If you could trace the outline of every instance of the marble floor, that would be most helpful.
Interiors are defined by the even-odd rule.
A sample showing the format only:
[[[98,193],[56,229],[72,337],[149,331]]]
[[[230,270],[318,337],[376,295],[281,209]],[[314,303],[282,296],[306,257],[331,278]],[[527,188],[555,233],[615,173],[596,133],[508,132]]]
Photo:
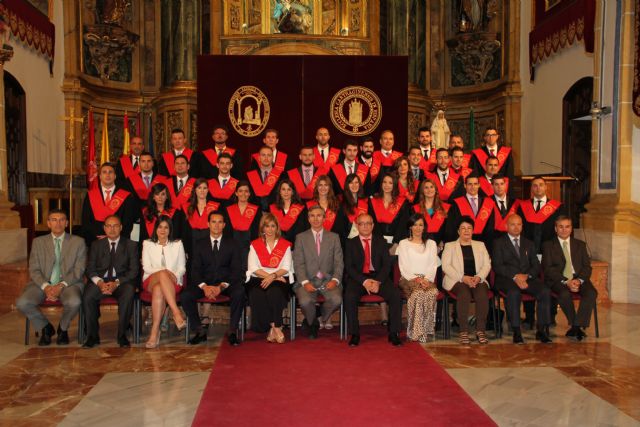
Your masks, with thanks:
[[[24,319],[14,311],[0,315],[0,426],[144,426],[190,426],[219,348],[224,329],[211,328],[209,342],[196,348],[184,345],[182,336],[163,337],[160,348],[151,351],[139,346],[121,350],[115,343],[116,312],[105,311],[102,317],[101,346],[90,350],[82,349],[75,343],[65,347],[39,348],[34,337],[30,346],[23,346]],[[453,340],[439,340],[422,345],[488,414],[499,426],[640,426],[640,305],[613,304],[609,307],[599,306],[600,338],[596,340],[592,327],[587,332],[589,337],[581,343],[572,342],[565,338],[566,325],[560,313],[557,318],[559,325],[552,330],[554,345],[535,344],[532,332],[525,333],[526,346],[513,346],[508,335],[487,345],[462,347]],[[58,323],[54,310],[51,315],[52,323]],[[297,339],[307,339],[300,334]]]

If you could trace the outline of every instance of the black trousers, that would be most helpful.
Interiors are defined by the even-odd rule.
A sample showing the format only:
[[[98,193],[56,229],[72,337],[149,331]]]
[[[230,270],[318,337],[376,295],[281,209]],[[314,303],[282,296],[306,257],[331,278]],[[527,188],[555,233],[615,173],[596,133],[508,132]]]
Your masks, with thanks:
[[[189,286],[180,293],[180,302],[189,320],[189,323],[196,332],[202,332],[202,328],[198,308],[197,300],[205,297],[204,291],[199,286]],[[238,329],[243,309],[246,305],[246,296],[244,288],[241,284],[232,284],[222,291],[221,294],[230,297],[230,312],[229,331],[234,332]]]
[[[271,322],[277,327],[281,327],[283,323],[283,311],[288,304],[291,288],[291,284],[278,281],[272,282],[265,290],[259,285],[263,279],[256,277],[252,277],[246,284],[249,300],[249,304],[251,308],[251,328],[256,332],[265,332],[269,331]]]
[[[569,326],[588,327],[590,322],[591,314],[596,304],[597,294],[596,290],[590,281],[586,281],[581,284],[578,292],[581,297],[577,314],[574,306],[570,290],[566,285],[556,282],[551,286],[551,290],[558,295],[558,302],[568,321]]]
[[[362,284],[349,279],[346,283],[344,299],[343,300],[347,319],[348,329],[348,333],[352,335],[361,333],[359,331],[358,309],[360,298],[368,293]],[[385,280],[380,286],[378,295],[384,299],[389,306],[389,333],[399,333],[401,329],[402,315],[402,302],[400,290],[389,280]],[[373,278],[371,275],[367,277]]]
[[[550,290],[539,279],[529,279],[527,282],[529,286],[522,291],[511,278],[500,277],[496,277],[495,284],[496,288],[506,294],[505,305],[508,317],[512,327],[520,327],[520,318],[521,294],[524,293],[531,295],[536,299],[536,306],[537,324],[538,328],[544,327],[550,325]]]
[[[99,287],[92,282],[88,282],[85,287],[83,294],[83,308],[85,317],[87,333],[87,337],[99,338],[99,323],[100,311],[99,304],[101,299],[110,296],[117,299],[118,303],[118,323],[117,338],[126,337],[126,332],[130,322],[133,308],[133,300],[135,293],[135,289],[134,285],[129,283],[121,284],[115,289],[112,295],[103,295]]]

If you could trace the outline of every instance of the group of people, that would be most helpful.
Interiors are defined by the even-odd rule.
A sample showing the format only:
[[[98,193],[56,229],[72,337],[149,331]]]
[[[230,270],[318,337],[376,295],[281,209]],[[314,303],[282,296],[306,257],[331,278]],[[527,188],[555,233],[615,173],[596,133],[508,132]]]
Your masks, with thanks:
[[[341,149],[331,145],[327,128],[317,129],[315,145],[300,147],[297,163],[278,148],[278,132],[272,128],[264,132],[263,143],[246,168],[238,151],[227,145],[228,131],[223,125],[212,130],[213,147],[196,153],[187,147],[184,132],[178,128],[171,132],[172,150],[155,159],[145,150],[141,138],[132,138],[130,153],[100,167],[97,183],[89,188],[83,204],[82,238],[65,233],[67,219],[64,211],[49,211],[48,224],[52,234],[35,238],[30,258],[31,280],[16,305],[41,331],[40,345],[48,345],[57,333],[57,344],[66,344],[69,323],[83,304],[87,331],[86,348],[99,344],[99,301],[108,295],[119,300],[118,344],[128,348],[127,329],[132,313],[132,301],[139,283],[151,302],[152,324],[146,347],[157,348],[160,340],[160,322],[168,308],[178,329],[186,327],[185,314],[194,331],[190,344],[205,342],[208,334],[201,320],[198,299],[216,300],[222,294],[230,298],[229,343],[239,345],[237,330],[245,305],[251,306],[251,329],[267,334],[268,342],[284,343],[283,312],[293,292],[305,318],[310,338],[317,338],[320,328],[332,328],[331,315],[344,303],[350,346],[359,345],[358,305],[365,295],[376,295],[386,302],[389,343],[400,346],[403,297],[407,300],[408,316],[407,339],[425,342],[435,335],[436,303],[440,288],[456,296],[456,316],[461,344],[470,344],[468,317],[470,302],[475,301],[476,339],[486,345],[489,273],[495,272],[494,289],[505,293],[507,315],[516,344],[522,342],[520,310],[522,292],[534,296],[535,304],[525,304],[525,322],[537,328],[536,339],[547,342],[557,300],[570,322],[569,336],[582,340],[597,294],[589,280],[591,266],[584,244],[571,236],[571,220],[563,215],[561,202],[547,198],[545,180],[538,176],[532,182],[532,198],[517,201],[512,197],[513,165],[511,149],[498,143],[499,135],[495,128],[485,129],[483,146],[465,155],[462,137],[451,134],[449,149],[433,147],[429,128],[421,128],[406,154],[393,150],[394,134],[386,129],[380,134],[378,151],[372,137],[345,141]],[[45,300],[62,302],[64,309],[57,331],[37,307]],[[582,297],[577,314],[571,298],[576,291]],[[315,308],[321,294],[322,300],[319,317]]]

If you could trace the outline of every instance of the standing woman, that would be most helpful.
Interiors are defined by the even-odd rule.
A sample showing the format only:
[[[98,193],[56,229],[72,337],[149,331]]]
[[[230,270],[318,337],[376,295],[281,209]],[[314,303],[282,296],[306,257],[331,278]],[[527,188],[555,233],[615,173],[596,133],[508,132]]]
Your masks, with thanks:
[[[141,221],[140,242],[150,238],[156,225],[157,219],[161,216],[167,216],[172,219],[173,231],[173,237],[177,239],[182,239],[185,231],[185,227],[186,219],[184,213],[179,209],[172,207],[172,201],[168,187],[163,183],[158,183],[153,185],[145,207],[142,210]]]
[[[251,190],[249,182],[245,180],[242,180],[237,183],[235,193],[235,203],[227,206],[226,211],[230,226],[225,228],[224,233],[232,236],[242,250],[240,254],[242,270],[247,271],[247,259],[251,242],[259,237],[259,226],[262,212],[257,205],[249,203],[251,195]]]
[[[399,285],[407,298],[407,316],[408,320],[407,335],[409,340],[415,341],[426,342],[435,335],[435,322],[438,290],[435,283],[436,275],[439,264],[436,243],[428,237],[423,216],[416,213],[409,218],[407,225],[409,237],[400,241],[397,252],[399,261],[400,276]]]
[[[394,167],[397,176],[399,196],[407,198],[406,199],[409,203],[413,203],[418,190],[419,183],[410,172],[410,166],[408,158],[405,156],[400,156],[394,163]]]
[[[165,310],[168,305],[172,312],[175,323],[179,330],[184,328],[186,324],[181,312],[176,303],[176,295],[181,291],[183,283],[183,277],[186,271],[186,258],[183,245],[180,240],[173,240],[173,225],[170,217],[163,215],[157,219],[151,238],[143,241],[142,259],[143,275],[143,291],[150,293],[152,297],[152,306],[153,320],[150,334],[145,346],[149,348],[157,348],[160,338],[160,324]]]
[[[287,178],[279,182],[276,189],[276,195],[275,202],[270,205],[270,213],[276,217],[283,237],[290,242],[294,242],[297,234],[308,228],[307,219],[307,215],[303,213],[305,208],[292,182]]]
[[[188,203],[184,209],[186,215],[188,232],[186,233],[184,238],[186,247],[191,248],[200,239],[208,237],[210,233],[209,231],[208,218],[210,212],[218,210],[219,203],[208,199],[209,193],[208,180],[204,178],[198,178],[195,182],[194,186],[195,190],[192,193]]]
[[[265,213],[260,220],[260,236],[251,243],[248,257],[247,284],[249,303],[251,309],[252,329],[259,333],[269,331],[267,338],[268,342],[284,343],[285,337],[282,331],[282,311],[286,307],[293,280],[293,271],[291,243],[283,238],[276,218],[273,214]]]
[[[351,238],[359,234],[356,225],[356,220],[359,215],[368,213],[369,209],[368,199],[365,196],[363,183],[358,175],[354,173],[347,176],[345,180],[345,189],[342,195],[342,210],[346,219],[345,224],[344,233],[341,233],[341,239],[344,246],[345,240],[343,236]]]
[[[323,223],[323,228],[328,231],[332,231],[340,235],[344,229],[344,216],[340,208],[340,203],[334,193],[331,179],[326,174],[317,178],[313,193],[313,199],[307,202],[306,206],[308,210],[315,205],[319,205],[325,210],[325,219]]]
[[[413,207],[414,212],[419,213],[423,216],[426,224],[426,230],[429,235],[437,244],[439,252],[443,249],[444,245],[443,241],[445,236],[447,215],[450,205],[440,200],[436,183],[431,179],[427,177],[420,185],[418,192],[418,202]]]
[[[405,231],[406,224],[409,214],[405,197],[400,197],[397,182],[393,174],[387,173],[382,177],[380,191],[369,200],[369,211],[373,218],[374,222],[374,228],[373,233],[384,237],[388,244],[392,245],[398,242]]]

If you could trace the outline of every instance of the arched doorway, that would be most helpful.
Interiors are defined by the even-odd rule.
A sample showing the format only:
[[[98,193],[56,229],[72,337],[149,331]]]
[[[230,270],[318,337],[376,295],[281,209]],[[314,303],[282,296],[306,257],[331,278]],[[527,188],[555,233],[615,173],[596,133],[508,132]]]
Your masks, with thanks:
[[[8,72],[4,70],[5,106],[7,161],[8,185],[8,196],[9,200],[19,206],[29,205],[26,180],[27,174],[27,155],[26,148],[27,144],[26,125],[26,100],[25,91],[17,80]]]
[[[590,119],[575,120],[589,115],[592,101],[593,77],[584,77],[576,82],[566,93],[563,99],[563,128],[562,165],[565,173],[573,175],[577,180],[566,184],[563,191],[563,198],[568,209],[568,213],[572,220],[574,227],[577,228],[581,226],[581,214],[586,212],[585,205],[589,202],[590,196],[592,124]]]

